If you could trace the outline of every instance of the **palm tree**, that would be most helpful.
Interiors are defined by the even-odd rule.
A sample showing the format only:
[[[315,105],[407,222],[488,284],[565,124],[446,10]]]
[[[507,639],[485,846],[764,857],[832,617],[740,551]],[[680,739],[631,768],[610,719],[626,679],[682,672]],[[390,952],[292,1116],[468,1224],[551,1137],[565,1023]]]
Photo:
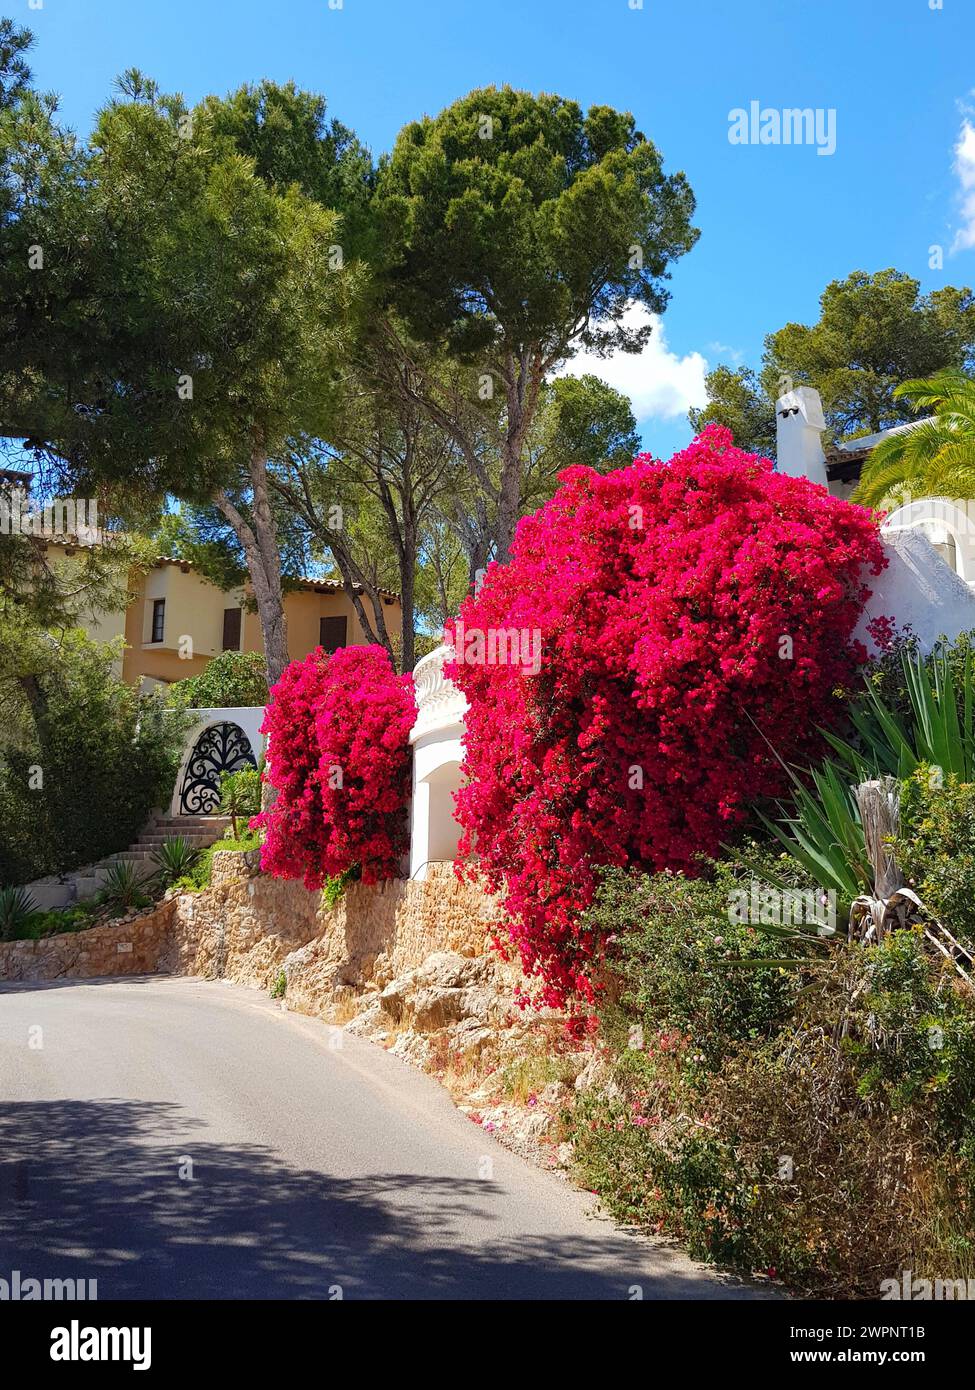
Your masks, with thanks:
[[[895,397],[910,398],[914,411],[929,410],[932,414],[889,435],[875,447],[865,464],[853,500],[874,508],[906,491],[914,498],[940,496],[950,499],[975,498],[975,381],[958,369],[947,369],[930,378],[905,381],[895,391]]]

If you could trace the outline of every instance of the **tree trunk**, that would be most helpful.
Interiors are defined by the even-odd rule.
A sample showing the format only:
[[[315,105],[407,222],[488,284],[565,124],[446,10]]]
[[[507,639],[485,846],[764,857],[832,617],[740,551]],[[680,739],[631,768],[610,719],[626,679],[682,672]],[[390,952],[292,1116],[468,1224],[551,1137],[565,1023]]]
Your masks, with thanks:
[[[522,486],[521,438],[512,438],[510,432],[505,440],[496,528],[496,559],[503,564],[509,559],[511,546],[519,517]]]
[[[43,741],[43,725],[48,712],[48,699],[40,684],[38,677],[34,673],[17,676],[17,681],[26,698],[35,722],[35,726],[40,740]]]
[[[402,548],[399,568],[400,577],[402,625],[401,632],[402,660],[402,671],[407,673],[412,671],[415,663],[415,595],[416,539],[412,524],[403,527]]]
[[[248,522],[225,494],[218,494],[214,502],[231,525],[244,551],[262,629],[269,685],[275,684],[290,661],[281,582],[281,565],[275,524],[270,501],[267,472],[267,455],[261,433],[255,430],[249,462],[249,471],[252,493],[252,525]]]
[[[502,374],[505,384],[507,408],[507,427],[503,445],[502,464],[496,525],[496,558],[502,563],[507,561],[521,509],[524,463],[523,453],[525,440],[535,415],[541,383],[541,367],[537,357],[530,359],[528,349],[523,349],[517,358],[509,354]]]

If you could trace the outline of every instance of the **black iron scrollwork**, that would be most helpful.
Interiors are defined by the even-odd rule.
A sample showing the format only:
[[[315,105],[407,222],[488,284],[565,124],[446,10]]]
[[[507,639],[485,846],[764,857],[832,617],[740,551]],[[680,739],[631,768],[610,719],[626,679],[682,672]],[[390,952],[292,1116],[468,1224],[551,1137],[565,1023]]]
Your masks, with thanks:
[[[180,792],[180,814],[197,815],[211,815],[219,812],[221,772],[230,773],[257,766],[250,742],[240,726],[226,722],[209,726],[197,740],[187,764]]]

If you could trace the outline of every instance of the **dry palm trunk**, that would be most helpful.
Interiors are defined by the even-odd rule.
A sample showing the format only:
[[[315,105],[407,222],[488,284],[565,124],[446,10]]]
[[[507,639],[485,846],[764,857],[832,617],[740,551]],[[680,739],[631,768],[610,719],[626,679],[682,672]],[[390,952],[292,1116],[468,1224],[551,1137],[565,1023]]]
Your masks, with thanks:
[[[900,827],[900,782],[891,775],[862,783],[856,789],[855,795],[860,813],[868,859],[873,870],[874,892],[878,898],[888,900],[904,881],[896,863],[893,848]]]
[[[915,892],[904,885],[904,878],[897,864],[893,847],[900,829],[900,782],[890,775],[859,784],[855,793],[861,819],[867,856],[873,872],[874,895],[863,894],[854,901],[850,912],[849,937],[879,944],[890,930],[904,927],[912,915],[925,921],[924,934],[927,941],[952,964],[959,975],[968,983],[972,983],[970,973],[975,966],[972,956],[928,910]]]

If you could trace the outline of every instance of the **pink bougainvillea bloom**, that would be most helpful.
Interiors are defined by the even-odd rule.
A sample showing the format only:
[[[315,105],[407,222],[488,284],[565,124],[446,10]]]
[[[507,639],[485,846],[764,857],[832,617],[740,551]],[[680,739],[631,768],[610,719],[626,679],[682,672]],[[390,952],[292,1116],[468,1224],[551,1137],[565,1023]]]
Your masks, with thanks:
[[[519,524],[509,563],[490,566],[480,590],[461,605],[465,631],[541,634],[537,675],[514,663],[456,661],[447,670],[466,695],[464,786],[457,796],[463,872],[482,876],[503,901],[508,918],[496,935],[516,947],[527,973],[542,978],[541,1004],[591,1001],[604,942],[582,921],[602,864],[697,872],[699,854],[715,855],[756,800],[784,792],[784,772],[772,749],[788,761],[804,762],[822,751],[818,726],[836,726],[842,719],[841,689],[849,688],[868,653],[852,636],[869,591],[864,575],[879,574],[885,562],[875,517],[804,479],[777,474],[769,461],[734,448],[731,432],[714,424],[666,464],[641,455],[631,466],[602,475],[580,466],[564,471],[553,499]]]
[[[262,869],[275,876],[301,879],[309,889],[320,889],[325,881],[355,868],[366,885],[397,875],[409,844],[408,805],[411,783],[411,762],[408,738],[416,716],[412,674],[396,675],[384,648],[377,646],[341,648],[329,657],[319,647],[303,660],[290,663],[273,689],[261,730],[269,735],[266,778],[278,790],[274,803],[251,822],[266,832],[261,854]]]

